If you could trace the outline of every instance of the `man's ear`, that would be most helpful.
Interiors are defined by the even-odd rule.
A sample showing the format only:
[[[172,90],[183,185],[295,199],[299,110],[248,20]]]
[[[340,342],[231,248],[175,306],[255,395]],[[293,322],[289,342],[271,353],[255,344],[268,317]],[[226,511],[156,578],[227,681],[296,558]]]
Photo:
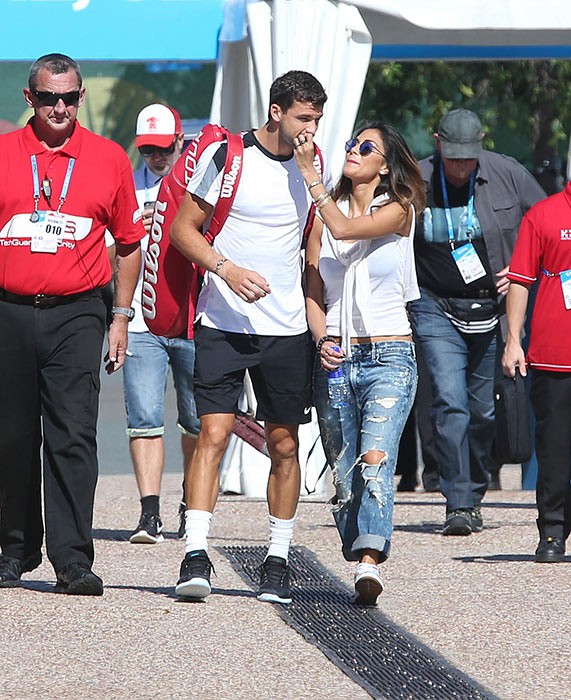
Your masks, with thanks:
[[[31,88],[25,87],[27,88],[23,88],[23,92],[25,100],[28,106],[33,109],[34,105],[32,99],[32,93],[30,89]]]
[[[280,122],[283,114],[283,112],[280,106],[276,104],[271,104],[270,107],[270,111],[269,109],[270,116],[273,121]]]

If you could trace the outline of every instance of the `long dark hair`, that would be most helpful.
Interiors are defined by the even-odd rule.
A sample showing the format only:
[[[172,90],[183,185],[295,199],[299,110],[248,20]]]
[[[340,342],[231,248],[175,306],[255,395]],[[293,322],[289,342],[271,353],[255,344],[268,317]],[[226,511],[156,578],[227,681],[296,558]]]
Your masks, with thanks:
[[[417,217],[422,211],[426,203],[425,187],[418,163],[401,134],[392,125],[377,121],[360,126],[353,136],[358,136],[367,129],[375,129],[380,133],[383,142],[385,159],[389,169],[387,175],[381,175],[380,183],[375,190],[374,196],[377,197],[385,193],[389,195],[392,201],[396,201],[406,210],[411,203],[415,208]],[[342,174],[332,193],[333,199],[347,200],[352,190],[352,181]]]

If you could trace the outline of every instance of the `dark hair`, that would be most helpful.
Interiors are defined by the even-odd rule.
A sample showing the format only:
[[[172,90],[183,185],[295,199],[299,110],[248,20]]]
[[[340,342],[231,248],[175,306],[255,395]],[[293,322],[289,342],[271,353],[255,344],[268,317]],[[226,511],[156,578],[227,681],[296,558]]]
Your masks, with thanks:
[[[80,89],[82,86],[82,78],[79,65],[76,61],[65,55],[57,53],[51,53],[43,56],[39,58],[31,65],[28,80],[28,85],[30,89],[35,89],[37,76],[40,70],[47,69],[53,75],[63,74],[73,70],[76,74]]]
[[[304,71],[292,70],[276,78],[270,87],[269,104],[277,104],[285,112],[293,105],[294,101],[305,102],[309,102],[315,107],[319,108],[323,106],[327,100],[327,96],[323,87],[319,81],[311,74]],[[270,114],[268,110],[268,119],[270,119]]]
[[[401,134],[393,126],[379,121],[375,121],[359,127],[353,136],[357,136],[368,129],[375,129],[380,133],[383,143],[385,159],[389,169],[388,175],[381,175],[381,180],[375,191],[374,196],[377,197],[382,194],[388,193],[392,201],[396,201],[404,208],[411,204],[415,207],[417,217],[424,208],[426,203],[425,187],[418,163]],[[334,199],[347,199],[352,189],[352,181],[342,174],[332,193]]]

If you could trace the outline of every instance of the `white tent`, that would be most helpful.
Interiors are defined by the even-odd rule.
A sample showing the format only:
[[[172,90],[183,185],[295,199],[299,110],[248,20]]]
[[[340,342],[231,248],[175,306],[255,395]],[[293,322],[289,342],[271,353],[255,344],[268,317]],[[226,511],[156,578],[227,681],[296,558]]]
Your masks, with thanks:
[[[437,4],[419,0],[226,0],[225,18],[220,37],[217,81],[211,114],[211,121],[220,122],[235,131],[261,125],[266,121],[269,88],[274,78],[290,69],[304,69],[316,75],[325,87],[329,97],[317,140],[328,155],[333,174],[339,173],[343,160],[343,143],[349,137],[353,127],[371,55],[377,58],[437,58],[476,59],[571,56],[571,2],[567,0],[544,0],[540,6],[533,0],[474,0],[470,3],[460,3],[455,0],[440,0]]]

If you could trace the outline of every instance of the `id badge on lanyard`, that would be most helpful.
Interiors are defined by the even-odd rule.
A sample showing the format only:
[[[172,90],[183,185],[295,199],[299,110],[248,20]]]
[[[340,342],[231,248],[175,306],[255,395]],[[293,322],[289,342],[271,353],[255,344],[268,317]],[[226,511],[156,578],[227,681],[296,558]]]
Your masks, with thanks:
[[[486,275],[485,269],[472,243],[467,243],[458,248],[452,250],[452,256],[465,283],[468,284]]]
[[[569,311],[571,308],[571,270],[567,270],[560,273],[559,274],[564,301],[565,307]]]
[[[30,216],[31,234],[30,251],[36,253],[48,253],[55,254],[58,250],[58,241],[62,240],[67,216],[60,211],[66,199],[76,159],[70,158],[60,196],[57,211],[38,211],[38,204],[40,200],[40,186],[37,161],[35,154],[30,156],[34,189],[34,210]],[[48,193],[44,188],[44,193],[49,202],[50,195],[49,180],[45,180],[41,187],[47,182]]]
[[[451,212],[442,162],[440,162],[440,174],[441,184],[448,230],[448,237],[451,249],[451,253],[464,282],[468,284],[481,278],[486,275],[486,271],[471,240],[471,234],[473,230],[475,170],[471,175],[467,213],[467,220],[466,229],[469,242],[460,246],[459,248],[455,248],[455,235]]]
[[[44,253],[56,253],[58,249],[58,242],[61,238],[65,227],[65,215],[51,211],[37,211],[37,220],[31,223],[32,228],[31,239],[31,252]]]

